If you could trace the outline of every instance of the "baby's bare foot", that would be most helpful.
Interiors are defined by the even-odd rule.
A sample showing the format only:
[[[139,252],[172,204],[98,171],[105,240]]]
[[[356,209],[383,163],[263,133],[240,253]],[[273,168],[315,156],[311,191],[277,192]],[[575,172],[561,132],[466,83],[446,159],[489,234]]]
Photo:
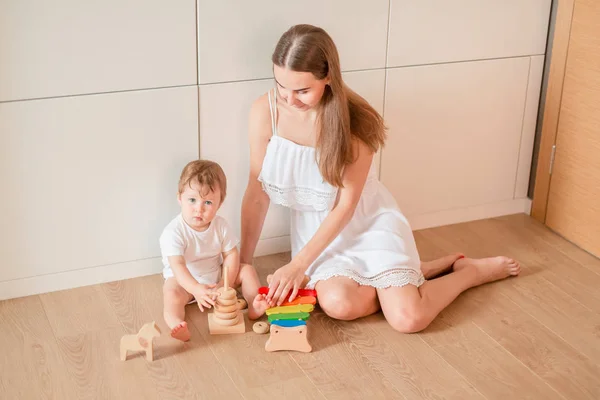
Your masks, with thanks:
[[[266,296],[262,294],[258,294],[254,299],[252,303],[248,308],[248,318],[254,320],[260,318],[265,312],[269,307],[268,303],[266,299]]]
[[[182,321],[182,322],[173,328],[171,332],[171,336],[174,338],[185,342],[186,341],[190,340],[191,336],[191,334],[185,321]]]
[[[507,257],[500,256],[481,259],[477,259],[465,258],[457,260],[454,265],[454,270],[459,271],[468,267],[473,268],[476,272],[476,284],[478,285],[491,282],[509,277],[518,275],[521,270],[520,264],[516,261]]]

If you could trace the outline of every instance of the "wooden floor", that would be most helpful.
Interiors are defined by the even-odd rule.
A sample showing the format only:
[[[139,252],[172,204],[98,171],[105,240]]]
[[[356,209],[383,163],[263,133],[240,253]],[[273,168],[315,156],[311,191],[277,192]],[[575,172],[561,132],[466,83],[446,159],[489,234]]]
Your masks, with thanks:
[[[0,399],[239,399],[472,399],[600,399],[600,261],[555,235],[525,215],[518,215],[415,232],[423,260],[460,250],[473,257],[502,254],[519,259],[524,267],[521,276],[470,290],[458,298],[423,333],[410,335],[396,333],[388,326],[381,313],[353,322],[333,321],[317,310],[308,322],[313,353],[266,353],[263,347],[268,336],[254,334],[249,323],[244,335],[211,336],[207,332],[207,317],[194,306],[188,307],[193,339],[184,345],[164,335],[157,341],[157,361],[148,364],[143,357],[132,357],[126,362],[119,361],[118,347],[121,335],[135,332],[147,321],[156,320],[165,333],[167,329],[162,318],[162,279],[159,275],[0,302]],[[288,253],[255,260],[262,278],[289,259]]]

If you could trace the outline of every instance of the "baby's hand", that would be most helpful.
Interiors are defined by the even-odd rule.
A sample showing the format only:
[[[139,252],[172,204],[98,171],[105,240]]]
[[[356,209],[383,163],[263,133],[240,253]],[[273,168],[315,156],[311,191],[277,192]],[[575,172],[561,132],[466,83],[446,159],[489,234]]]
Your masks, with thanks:
[[[196,300],[201,311],[203,312],[204,308],[208,309],[215,305],[215,300],[219,294],[215,289],[217,285],[215,284],[207,285],[203,284],[199,284],[193,294]]]

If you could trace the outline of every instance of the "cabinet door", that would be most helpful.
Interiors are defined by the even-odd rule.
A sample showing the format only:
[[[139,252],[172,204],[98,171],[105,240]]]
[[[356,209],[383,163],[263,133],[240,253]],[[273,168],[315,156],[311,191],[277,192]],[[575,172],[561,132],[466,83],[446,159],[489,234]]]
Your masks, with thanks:
[[[389,69],[386,82],[385,116],[389,129],[389,138],[382,155],[381,179],[396,198],[401,208],[408,217],[505,201],[513,199],[517,171],[530,58],[505,59]]]
[[[576,0],[573,14],[556,141],[555,159],[553,164],[548,197],[546,224],[562,236],[595,255],[600,257],[600,56],[600,31],[597,26],[600,19],[600,3],[594,0]]]

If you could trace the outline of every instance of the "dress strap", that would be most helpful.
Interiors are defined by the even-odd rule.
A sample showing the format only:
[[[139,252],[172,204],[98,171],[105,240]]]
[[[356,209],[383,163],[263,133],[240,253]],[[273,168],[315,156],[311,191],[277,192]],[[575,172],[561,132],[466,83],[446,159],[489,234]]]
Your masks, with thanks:
[[[277,96],[274,90],[273,91],[273,97],[271,94],[271,90],[268,91],[268,96],[270,111],[272,126],[272,134],[277,137],[277,128],[276,124],[277,118]]]

